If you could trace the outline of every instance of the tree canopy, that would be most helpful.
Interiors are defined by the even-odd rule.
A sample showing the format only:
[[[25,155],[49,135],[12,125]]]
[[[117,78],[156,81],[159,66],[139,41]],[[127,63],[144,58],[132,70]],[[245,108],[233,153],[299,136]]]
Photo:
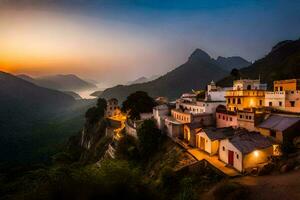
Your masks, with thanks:
[[[138,129],[137,131],[139,146],[139,150],[142,157],[146,159],[150,157],[153,153],[157,152],[162,139],[162,135],[161,132],[156,126],[155,122],[152,120],[145,120]]]
[[[140,114],[143,113],[147,113],[152,112],[153,107],[156,105],[156,104],[153,98],[151,98],[146,92],[140,91],[136,91],[138,92],[133,93],[127,97],[127,99],[123,102],[122,106],[122,110],[123,112],[127,112],[129,116],[129,118],[133,120],[140,119]]]
[[[85,115],[86,118],[88,122],[92,123],[96,123],[99,119],[103,118],[107,108],[107,103],[105,99],[99,98],[97,101],[97,106],[92,107],[88,109]]]

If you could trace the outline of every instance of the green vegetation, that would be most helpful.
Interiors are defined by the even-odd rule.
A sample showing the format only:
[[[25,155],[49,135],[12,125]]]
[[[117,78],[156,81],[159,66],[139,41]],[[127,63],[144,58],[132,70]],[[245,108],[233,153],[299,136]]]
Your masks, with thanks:
[[[137,131],[138,139],[138,146],[142,159],[149,159],[149,157],[159,150],[159,147],[161,143],[162,138],[162,134],[160,130],[157,128],[155,122],[152,120],[145,120],[138,129]]]
[[[128,113],[129,117],[133,120],[140,119],[140,114],[143,113],[147,113],[152,112],[153,107],[156,105],[155,101],[145,92],[141,91],[137,91],[137,92],[130,94],[127,98],[123,103],[122,107],[122,111]]]
[[[92,107],[88,109],[85,115],[85,117],[87,121],[87,123],[91,123],[92,124],[96,123],[99,119],[103,118],[104,115],[107,108],[107,103],[105,99],[99,98],[97,102],[97,106]]]

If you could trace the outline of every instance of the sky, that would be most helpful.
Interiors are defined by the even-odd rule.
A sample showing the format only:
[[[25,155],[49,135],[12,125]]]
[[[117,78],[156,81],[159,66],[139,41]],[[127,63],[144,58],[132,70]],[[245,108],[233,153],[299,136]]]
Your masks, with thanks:
[[[92,79],[108,85],[122,84],[143,76],[161,75],[184,63],[195,49],[199,48],[209,53],[212,57],[223,56],[240,56],[250,61],[254,61],[265,56],[277,42],[288,39],[298,39],[300,35],[300,1],[294,0],[174,0],[16,0],[0,0],[0,70],[18,74],[24,73],[33,76],[39,76],[53,74],[76,74],[84,78]]]

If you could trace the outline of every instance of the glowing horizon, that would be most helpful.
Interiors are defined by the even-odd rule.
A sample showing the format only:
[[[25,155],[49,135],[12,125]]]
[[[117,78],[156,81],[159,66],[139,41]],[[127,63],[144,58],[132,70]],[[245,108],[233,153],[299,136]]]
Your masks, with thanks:
[[[283,1],[277,0],[273,3],[266,1],[254,2],[249,0],[241,2],[232,0],[228,1],[198,1],[190,0],[185,2],[177,1],[133,1],[127,0],[80,1],[64,0],[62,4],[60,1],[25,0],[4,1],[0,0],[0,70],[18,74],[24,73],[33,76],[73,73],[80,76],[112,84],[122,83],[143,76],[161,75],[185,62],[194,49],[201,48],[214,57],[221,56],[240,56],[248,60],[253,61],[262,57],[279,41],[289,39],[297,39],[300,34],[298,23],[300,16],[300,3],[295,2],[288,4]]]

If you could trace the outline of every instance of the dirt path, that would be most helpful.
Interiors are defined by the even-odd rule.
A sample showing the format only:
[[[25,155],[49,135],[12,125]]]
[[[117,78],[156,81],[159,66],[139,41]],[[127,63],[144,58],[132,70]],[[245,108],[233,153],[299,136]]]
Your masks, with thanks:
[[[250,191],[250,199],[256,199],[254,200],[265,199],[276,199],[293,200],[300,199],[300,170],[299,170],[288,173],[268,176],[254,177],[248,177],[250,176],[234,179],[232,181],[237,182],[248,187]]]
[[[296,200],[300,199],[300,170],[295,171],[283,174],[265,176],[255,177],[247,176],[238,178],[230,179],[230,182],[236,182],[241,184],[245,186],[249,189],[250,193],[248,197],[251,200],[273,200],[277,199],[286,200]],[[213,199],[213,193],[214,187],[208,192],[202,195],[202,199]]]

